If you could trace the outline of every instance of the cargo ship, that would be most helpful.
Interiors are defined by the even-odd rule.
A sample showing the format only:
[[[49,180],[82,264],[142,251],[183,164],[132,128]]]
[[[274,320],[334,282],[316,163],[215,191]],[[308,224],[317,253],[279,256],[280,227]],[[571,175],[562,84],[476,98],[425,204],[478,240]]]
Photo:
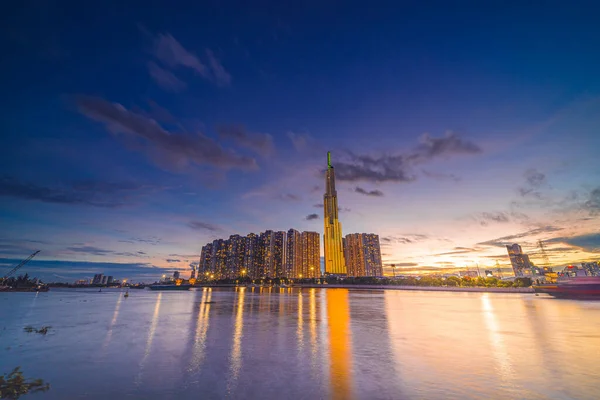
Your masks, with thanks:
[[[557,298],[580,299],[596,299],[600,300],[600,277],[594,276],[579,276],[565,279],[560,279],[554,284],[533,285],[534,291],[537,293],[543,293]]]

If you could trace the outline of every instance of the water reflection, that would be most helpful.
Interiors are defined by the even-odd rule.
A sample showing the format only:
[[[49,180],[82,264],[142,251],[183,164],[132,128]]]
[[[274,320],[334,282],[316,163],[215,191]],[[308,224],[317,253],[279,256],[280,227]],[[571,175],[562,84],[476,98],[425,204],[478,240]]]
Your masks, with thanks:
[[[200,302],[198,315],[196,319],[196,326],[194,339],[192,347],[192,355],[188,371],[191,372],[198,370],[204,358],[204,354],[206,346],[206,340],[209,324],[209,317],[211,305],[210,303],[212,298],[212,288],[203,288],[201,301]]]
[[[115,325],[118,315],[121,302],[123,298],[119,292],[118,294],[115,309],[113,314],[112,319],[108,328],[107,335],[103,345],[103,350],[105,350],[110,341],[112,334],[114,325]]]
[[[350,323],[349,296],[349,291],[346,289],[326,289],[327,307],[327,312],[329,333],[330,363],[331,398],[343,400],[352,398],[351,383],[352,357]]]
[[[245,293],[245,287],[240,287],[237,291],[237,307],[235,315],[235,320],[233,336],[233,342],[230,359],[230,368],[229,381],[227,390],[228,394],[231,394],[235,388],[241,367],[242,362],[241,351],[241,342],[243,334],[243,320]]]
[[[298,293],[297,320],[297,330],[296,334],[298,343],[298,352],[301,353],[303,352],[304,344],[304,338],[303,327],[304,323],[303,316],[303,294],[301,288]]]
[[[139,365],[139,373],[136,379],[135,384],[139,387],[141,383],[141,380],[146,360],[150,352],[154,336],[157,326],[161,301],[162,297],[162,292],[159,292],[156,301],[154,311],[148,336],[145,349],[144,355]]]
[[[496,317],[494,309],[490,300],[489,294],[485,293],[481,297],[482,307],[484,319],[490,342],[492,346],[494,360],[497,366],[497,370],[500,377],[504,382],[509,383],[513,381],[514,377],[514,373],[512,368],[512,364],[510,359],[500,330],[498,321]]]

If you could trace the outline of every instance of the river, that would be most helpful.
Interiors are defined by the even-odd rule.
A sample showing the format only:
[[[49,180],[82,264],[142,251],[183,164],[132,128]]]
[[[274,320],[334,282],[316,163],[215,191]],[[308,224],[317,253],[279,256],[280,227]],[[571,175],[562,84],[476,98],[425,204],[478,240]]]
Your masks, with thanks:
[[[559,300],[526,294],[474,293],[328,289],[205,288],[186,292],[159,292],[132,289],[127,299],[120,290],[55,289],[45,293],[0,293],[0,374],[21,366],[25,376],[43,379],[51,384],[51,390],[30,398],[49,399],[336,399],[598,399],[600,395],[600,302]],[[47,335],[23,332],[27,326],[52,326]]]

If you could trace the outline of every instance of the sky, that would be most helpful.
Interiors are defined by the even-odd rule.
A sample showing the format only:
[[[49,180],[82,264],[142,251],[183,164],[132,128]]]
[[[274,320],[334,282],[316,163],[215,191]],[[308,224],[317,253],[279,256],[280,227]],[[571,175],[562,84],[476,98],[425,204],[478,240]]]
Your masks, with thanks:
[[[520,243],[538,266],[547,264],[537,244],[542,239],[550,266],[600,260],[600,34],[596,17],[599,7],[592,2],[549,2],[542,7],[517,1],[498,4],[431,2],[257,2],[203,1],[180,5],[169,2],[56,2],[26,0],[8,6],[0,18],[1,71],[0,212],[0,271],[6,271],[37,249],[42,252],[21,271],[50,280],[73,280],[103,273],[132,280],[153,281],[166,271],[189,271],[205,243],[234,234],[291,229],[323,232],[323,201],[326,152],[330,149],[335,170],[343,234],[362,232],[379,234],[386,275],[395,263],[398,272],[419,273],[470,268],[509,268],[505,244]]]

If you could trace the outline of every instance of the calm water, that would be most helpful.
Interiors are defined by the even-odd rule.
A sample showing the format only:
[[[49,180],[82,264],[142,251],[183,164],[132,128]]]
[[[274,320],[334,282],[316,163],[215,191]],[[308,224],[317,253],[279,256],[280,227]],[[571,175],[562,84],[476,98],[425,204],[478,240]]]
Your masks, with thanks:
[[[53,389],[30,398],[71,399],[139,398],[190,399],[234,398],[239,399],[536,399],[600,399],[600,302],[580,302],[514,294],[456,293],[395,291],[350,291],[343,289],[208,289],[186,292],[131,291],[128,299],[119,291],[56,290],[46,293],[0,293],[0,372],[4,373],[21,364],[26,376],[48,380]],[[53,327],[46,336],[22,331],[25,325]]]

